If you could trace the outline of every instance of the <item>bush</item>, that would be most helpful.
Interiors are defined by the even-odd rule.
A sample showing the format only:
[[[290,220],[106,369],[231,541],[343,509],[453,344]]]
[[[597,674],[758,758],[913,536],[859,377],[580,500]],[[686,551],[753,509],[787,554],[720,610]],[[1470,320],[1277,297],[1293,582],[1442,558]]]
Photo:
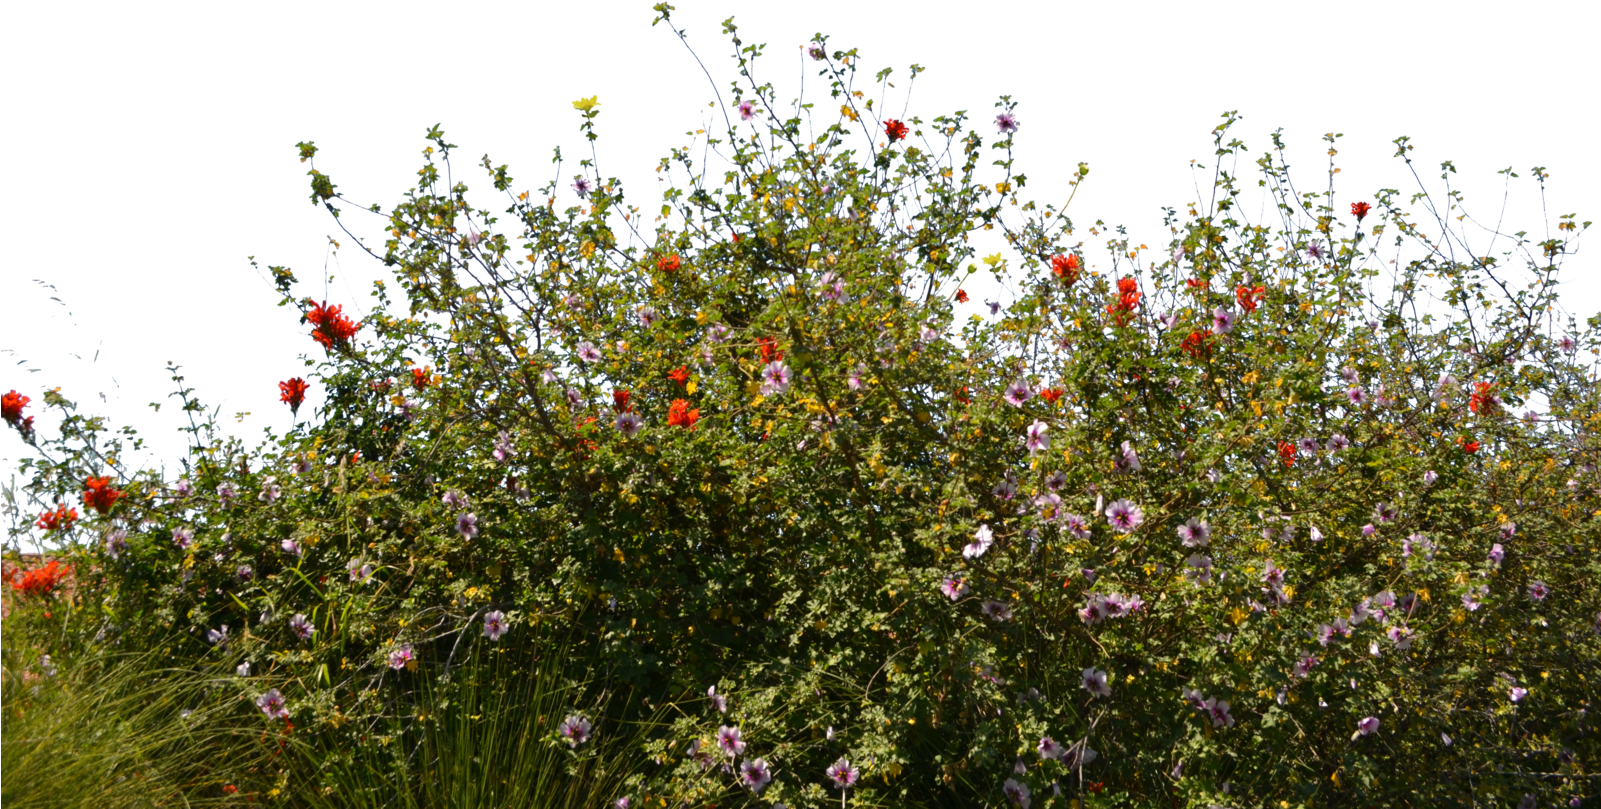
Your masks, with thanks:
[[[806,59],[841,109],[782,104],[729,22],[743,83],[724,102],[723,171],[675,149],[660,169],[674,180],[659,211],[635,209],[590,160],[532,193],[484,157],[498,211],[478,202],[451,167],[455,148],[436,127],[416,186],[395,206],[351,206],[327,173],[311,168],[312,198],[344,224],[361,214],[382,216],[387,239],[357,243],[395,273],[364,323],[296,294],[291,270],[272,267],[285,303],[298,306],[324,356],[310,379],[328,393],[320,416],[256,450],[217,437],[200,421],[183,481],[118,467],[97,422],[51,392],[65,426],[40,442],[27,494],[43,508],[70,501],[95,474],[118,487],[51,532],[80,553],[80,586],[103,612],[105,638],[138,649],[180,632],[169,654],[195,667],[251,664],[302,728],[379,727],[503,622],[505,655],[536,660],[553,630],[570,633],[591,694],[627,689],[641,700],[594,717],[600,731],[670,702],[678,718],[651,736],[632,798],[653,805],[973,805],[1440,804],[1582,794],[1594,778],[1593,662],[1598,656],[1598,386],[1577,351],[1595,352],[1597,323],[1558,322],[1556,275],[1586,224],[1565,215],[1554,239],[1503,238],[1493,256],[1428,198],[1387,190],[1347,207],[1330,192],[1296,193],[1276,148],[1256,161],[1273,216],[1254,223],[1235,202],[1246,183],[1219,168],[1213,203],[1170,214],[1171,240],[1159,251],[1020,196],[1028,181],[1011,160],[1017,106],[1003,96],[990,144],[964,115],[886,119],[854,87],[860,57],[817,40]],[[1226,117],[1214,132],[1219,166],[1249,153]],[[1011,291],[1011,301],[976,309],[968,285]],[[574,103],[593,142],[600,112],[591,98]],[[1107,264],[1092,264],[1084,232],[1107,239]],[[286,404],[298,409],[307,381],[280,382]],[[1007,249],[980,259],[977,244],[997,236]],[[558,710],[538,719],[554,745]]]

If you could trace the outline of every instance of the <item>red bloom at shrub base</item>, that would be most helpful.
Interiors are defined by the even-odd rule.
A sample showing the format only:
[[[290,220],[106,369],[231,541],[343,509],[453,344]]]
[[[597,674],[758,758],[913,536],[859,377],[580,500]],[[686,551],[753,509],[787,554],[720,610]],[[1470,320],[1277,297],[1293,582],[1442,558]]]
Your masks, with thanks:
[[[12,583],[14,590],[26,595],[39,596],[46,596],[55,591],[71,571],[70,566],[64,566],[58,561],[51,561],[47,565],[31,570],[19,577],[14,577]]]
[[[87,508],[92,508],[102,514],[108,513],[123,495],[121,491],[111,487],[112,478],[108,476],[97,477],[89,476],[85,483],[86,489],[82,497],[84,503]]]
[[[0,397],[0,413],[8,424],[14,427],[19,426],[22,420],[22,410],[32,400],[28,397],[21,395],[14,389]]]
[[[677,426],[687,428],[693,428],[699,417],[699,409],[689,409],[689,403],[683,399],[675,399],[669,407],[667,422],[671,426]]]
[[[77,509],[70,509],[64,504],[58,504],[55,510],[43,512],[36,523],[37,527],[48,532],[60,530],[70,530],[78,517]]]
[[[344,313],[344,303],[322,304],[312,301],[312,310],[306,313],[306,322],[315,326],[310,337],[325,348],[332,348],[335,341],[342,343],[361,331],[363,326]]]
[[[885,133],[891,142],[899,141],[905,138],[909,131],[906,125],[902,122],[896,119],[887,119],[884,124]]]

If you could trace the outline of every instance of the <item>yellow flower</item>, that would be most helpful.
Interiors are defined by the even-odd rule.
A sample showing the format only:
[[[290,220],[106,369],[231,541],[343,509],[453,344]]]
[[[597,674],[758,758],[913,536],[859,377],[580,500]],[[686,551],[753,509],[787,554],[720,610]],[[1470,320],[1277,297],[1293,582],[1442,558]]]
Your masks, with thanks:
[[[592,112],[595,107],[599,106],[598,95],[587,98],[582,98],[576,101],[572,102],[574,108],[580,111],[587,113]]]

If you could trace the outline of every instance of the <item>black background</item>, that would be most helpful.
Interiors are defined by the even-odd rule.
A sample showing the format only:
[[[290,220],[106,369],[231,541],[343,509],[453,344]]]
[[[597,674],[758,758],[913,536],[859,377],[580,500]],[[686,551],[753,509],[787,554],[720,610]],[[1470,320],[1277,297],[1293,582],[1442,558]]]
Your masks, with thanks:
[[[586,13],[561,22],[455,14],[411,22],[378,37],[383,23],[242,19],[224,35],[159,34],[133,45],[117,38],[65,44],[61,59],[94,67],[21,90],[27,130],[13,134],[14,158],[43,202],[12,226],[29,260],[6,271],[5,348],[15,348],[0,384],[32,395],[57,384],[87,412],[106,412],[115,428],[131,421],[163,459],[183,453],[185,418],[164,367],[172,359],[208,405],[225,400],[222,424],[254,446],[266,425],[281,434],[291,423],[274,383],[307,371],[295,354],[321,355],[245,259],[290,266],[300,281],[295,296],[322,296],[325,233],[339,238],[349,290],[335,277],[333,301],[367,309],[374,277],[393,278],[360,253],[327,213],[307,202],[307,177],[292,144],[310,138],[322,149],[316,163],[353,202],[392,208],[423,163],[424,129],[439,121],[458,150],[450,164],[476,206],[490,208],[517,234],[478,159],[510,164],[517,191],[544,186],[556,174],[550,147],[563,147],[556,211],[579,202],[567,186],[591,150],[571,100],[599,94],[599,178],[621,177],[627,200],[651,217],[660,205],[654,165],[709,116],[708,101],[736,102],[727,82],[771,83],[779,106],[761,120],[786,120],[803,73],[815,134],[836,120],[838,100],[798,47],[821,29],[831,51],[859,48],[854,87],[876,100],[873,118],[919,116],[936,151],[932,119],[967,108],[963,128],[986,139],[976,181],[996,183],[996,100],[1008,94],[1020,120],[1014,169],[1029,176],[1022,199],[1063,206],[1077,161],[1094,168],[1068,212],[1082,235],[1096,218],[1126,226],[1156,256],[1169,238],[1158,207],[1196,201],[1189,160],[1207,202],[1212,174],[1212,131],[1226,108],[1245,115],[1225,137],[1247,141],[1237,171],[1250,215],[1257,216],[1256,160],[1281,126],[1294,187],[1324,192],[1329,162],[1321,133],[1339,131],[1335,210],[1392,186],[1402,202],[1421,189],[1390,141],[1412,135],[1414,170],[1438,205],[1446,203],[1438,162],[1454,159],[1470,215],[1493,227],[1502,206],[1502,167],[1515,167],[1501,232],[1555,233],[1558,213],[1597,214],[1583,192],[1596,184],[1582,75],[1559,41],[1507,45],[1515,18],[1472,35],[1438,39],[1401,21],[1273,22],[1266,27],[1130,13],[1120,19],[1084,19],[1050,10],[954,18],[899,7],[753,11],[743,3],[688,3],[671,17],[711,74],[712,83],[667,23],[652,28],[650,3],[585,3]],[[719,22],[735,12],[744,44],[768,42],[752,82],[738,75]],[[1563,271],[1566,304],[1584,320],[1596,311],[1596,281],[1581,272],[1582,254]],[[347,208],[345,224],[381,253],[383,218]],[[974,232],[979,255],[1002,249],[1001,233]],[[1440,228],[1420,206],[1411,218],[1436,238]],[[1489,236],[1467,223],[1476,256],[1489,248]],[[869,144],[858,129],[844,142],[862,158]],[[972,283],[973,309],[989,294],[982,273]],[[1550,170],[1543,207],[1533,165]],[[881,67],[893,67],[888,94],[872,80]],[[925,66],[906,106],[911,61]],[[711,156],[711,179],[732,167]],[[323,399],[314,385],[303,418]],[[961,174],[961,143],[950,154]],[[1089,251],[1104,257],[1102,236]],[[235,426],[237,409],[254,414]]]

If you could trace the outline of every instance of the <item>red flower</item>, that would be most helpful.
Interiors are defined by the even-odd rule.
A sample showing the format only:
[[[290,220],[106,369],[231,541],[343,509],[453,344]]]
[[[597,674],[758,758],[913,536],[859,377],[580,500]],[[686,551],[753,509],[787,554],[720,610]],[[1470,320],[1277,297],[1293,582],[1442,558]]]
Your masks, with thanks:
[[[1278,442],[1277,448],[1280,459],[1286,467],[1293,467],[1296,461],[1297,447],[1293,442]]]
[[[677,382],[682,386],[687,384],[689,377],[689,373],[684,365],[668,373],[668,377]]]
[[[22,412],[25,406],[32,400],[28,397],[21,395],[14,389],[0,397],[0,415],[3,415],[4,421],[14,427],[20,427],[22,420]]]
[[[1243,311],[1248,313],[1254,312],[1265,292],[1265,286],[1259,285],[1255,287],[1240,286],[1236,290],[1236,297]]]
[[[758,338],[758,349],[764,363],[770,362],[783,359],[783,353],[775,351],[775,339],[768,337]]]
[[[1202,290],[1208,288],[1208,282],[1200,278],[1195,278],[1193,277],[1186,280],[1186,285],[1192,290]]]
[[[76,509],[70,509],[64,504],[59,504],[55,510],[43,512],[36,523],[37,527],[48,532],[59,530],[70,530],[78,517]]]
[[[1051,269],[1054,274],[1070,286],[1075,283],[1079,276],[1080,262],[1075,254],[1058,254],[1051,257]]]
[[[899,141],[905,138],[908,133],[908,128],[904,123],[896,119],[887,119],[884,124],[885,132],[891,142]]]
[[[681,261],[679,255],[675,254],[670,255],[658,258],[657,263],[658,270],[665,272],[675,272],[681,268]]]
[[[308,384],[303,378],[297,377],[286,381],[279,382],[280,394],[281,401],[290,405],[292,413],[298,413],[298,407],[303,403]]]
[[[965,386],[961,386],[954,391],[952,395],[955,400],[965,405],[970,403],[970,398],[968,392],[968,388]]]
[[[1117,302],[1106,307],[1107,312],[1112,315],[1118,325],[1126,324],[1128,315],[1134,311],[1138,306],[1141,294],[1138,290],[1138,283],[1131,277],[1125,277],[1118,280],[1117,285],[1119,296]]]
[[[668,425],[692,429],[699,418],[699,409],[689,409],[689,403],[683,399],[675,399],[670,406],[668,414]]]
[[[380,380],[376,380],[369,383],[370,389],[379,394],[389,394],[393,383],[392,379],[387,378]]]
[[[1181,349],[1193,358],[1198,358],[1204,355],[1209,349],[1208,340],[1209,334],[1201,330],[1195,330],[1181,342]]]
[[[1497,400],[1492,393],[1492,384],[1484,382],[1475,382],[1475,393],[1470,395],[1469,408],[1471,412],[1478,414],[1482,411],[1486,416],[1494,410]]]
[[[1356,217],[1359,222],[1370,212],[1370,205],[1366,202],[1356,202],[1351,204],[1351,214]]]
[[[341,313],[342,306],[336,305],[328,308],[326,301],[321,304],[308,300],[309,308],[305,316],[307,321],[315,326],[311,337],[330,352],[336,347],[343,347],[362,325],[354,322]]]
[[[14,576],[12,583],[14,590],[27,595],[46,596],[55,590],[71,571],[70,566],[62,566],[59,561],[51,561],[46,565],[29,571],[21,576],[19,581]]]
[[[630,403],[631,391],[624,389],[619,389],[613,391],[614,404],[614,408],[618,413],[629,412],[631,409]]]
[[[958,289],[954,298],[961,303],[965,303],[969,301],[969,295],[962,289]]]
[[[431,367],[427,367],[420,369],[412,368],[412,383],[415,390],[422,390],[428,387],[432,382],[431,372]]]
[[[1465,442],[1463,445],[1463,450],[1470,454],[1474,454],[1480,449],[1480,443],[1476,441],[1471,440]]]
[[[223,786],[222,791],[226,794],[230,795],[238,793],[238,788],[232,784],[227,784]]]
[[[102,514],[110,512],[117,500],[123,496],[122,492],[110,486],[112,479],[108,476],[101,477],[89,476],[86,480],[86,490],[82,497],[84,503],[87,508],[93,508]]]
[[[1054,405],[1065,392],[1064,389],[1052,387],[1040,391],[1039,396],[1049,403]]]

